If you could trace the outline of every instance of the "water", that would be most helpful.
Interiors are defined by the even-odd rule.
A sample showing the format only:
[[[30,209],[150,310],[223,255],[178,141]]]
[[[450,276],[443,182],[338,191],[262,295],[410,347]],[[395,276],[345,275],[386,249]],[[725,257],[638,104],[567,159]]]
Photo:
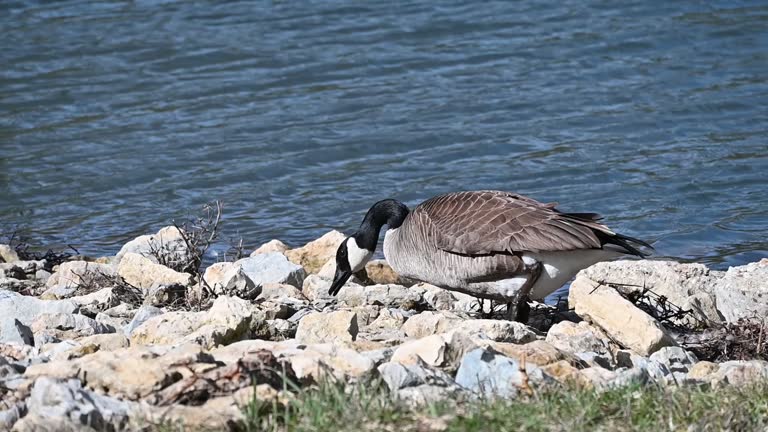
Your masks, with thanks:
[[[768,142],[768,6],[763,2],[572,1],[369,3],[351,1],[283,2],[134,1],[3,1],[0,5],[0,219],[3,228],[24,228],[36,244],[50,246],[72,245],[90,255],[113,254],[131,237],[153,231],[217,198],[225,203],[224,239],[241,236],[250,248],[275,237],[297,246],[331,229],[354,230],[369,206],[378,199],[394,196],[412,205],[443,191],[489,188],[520,192],[544,201],[558,201],[564,210],[601,212],[613,228],[654,242],[660,255],[725,267],[768,257]]]

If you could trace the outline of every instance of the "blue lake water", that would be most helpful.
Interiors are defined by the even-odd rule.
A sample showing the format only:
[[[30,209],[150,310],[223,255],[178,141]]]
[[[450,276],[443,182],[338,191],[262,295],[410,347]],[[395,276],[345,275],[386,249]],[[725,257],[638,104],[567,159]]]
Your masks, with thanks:
[[[71,244],[88,255],[114,254],[125,241],[178,220],[212,199],[225,202],[222,249],[229,237],[242,237],[249,248],[275,237],[297,246],[332,229],[353,231],[372,202],[392,196],[412,205],[443,191],[486,188],[516,191],[544,201],[558,201],[562,210],[600,212],[616,230],[654,242],[659,254],[722,268],[768,257],[768,3],[759,2],[628,1],[368,2],[346,1],[289,2],[127,1],[8,1],[0,2],[0,218],[3,229],[24,229],[36,245],[54,247]]]

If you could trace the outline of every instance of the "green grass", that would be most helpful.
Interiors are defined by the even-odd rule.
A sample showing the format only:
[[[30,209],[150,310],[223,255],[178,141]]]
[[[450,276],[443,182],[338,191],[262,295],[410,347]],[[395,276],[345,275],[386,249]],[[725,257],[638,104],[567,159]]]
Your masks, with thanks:
[[[593,391],[570,389],[554,390],[515,400],[459,402],[446,402],[430,406],[414,407],[394,401],[385,390],[375,384],[348,388],[332,384],[326,384],[315,388],[302,390],[290,408],[281,408],[252,405],[247,411],[248,420],[247,431],[330,431],[334,432],[355,431],[566,431],[570,432],[604,430],[675,431],[765,430],[768,426],[768,387],[764,386],[741,389],[710,389],[686,388],[666,390],[654,387],[617,389],[601,393]]]

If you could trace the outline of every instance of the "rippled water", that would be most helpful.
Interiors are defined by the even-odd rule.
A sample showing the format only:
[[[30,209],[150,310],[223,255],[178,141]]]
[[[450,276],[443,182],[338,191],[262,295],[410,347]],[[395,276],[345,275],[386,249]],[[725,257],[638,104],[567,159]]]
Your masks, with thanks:
[[[351,231],[372,202],[391,195],[413,205],[439,192],[480,188],[511,190],[561,204],[562,210],[602,212],[610,225],[627,234],[654,241],[659,253],[723,267],[768,257],[768,6],[763,2],[572,1],[371,3],[351,1],[285,2],[131,1],[0,1],[0,216],[4,227],[21,226],[41,245],[71,244],[88,254],[110,254],[132,236],[154,230],[216,198],[225,202],[225,236],[242,236],[249,247],[275,237],[298,245],[334,228]]]

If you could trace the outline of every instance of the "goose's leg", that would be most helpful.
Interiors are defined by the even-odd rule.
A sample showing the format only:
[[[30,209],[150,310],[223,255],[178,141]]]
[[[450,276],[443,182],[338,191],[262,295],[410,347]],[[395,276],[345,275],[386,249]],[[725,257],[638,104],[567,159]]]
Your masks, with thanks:
[[[542,266],[538,261],[536,263],[529,265],[530,276],[525,283],[520,289],[519,299],[516,304],[512,302],[507,303],[506,319],[511,321],[512,320],[523,323],[527,323],[531,309],[528,302],[530,301],[529,294],[533,286],[540,276],[542,270]]]

